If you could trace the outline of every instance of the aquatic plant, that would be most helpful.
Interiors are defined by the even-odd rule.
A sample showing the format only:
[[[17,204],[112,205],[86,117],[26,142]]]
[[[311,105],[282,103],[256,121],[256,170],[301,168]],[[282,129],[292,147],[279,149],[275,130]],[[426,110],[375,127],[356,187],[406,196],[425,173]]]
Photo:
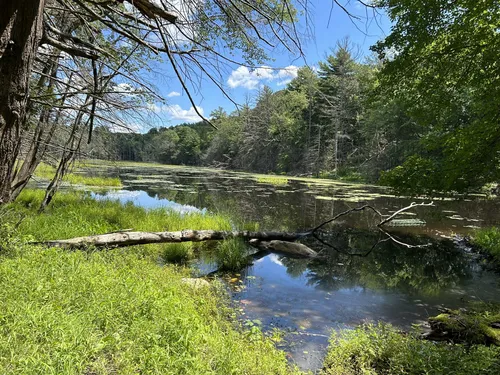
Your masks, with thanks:
[[[242,269],[248,263],[247,256],[247,246],[244,241],[238,238],[224,240],[218,243],[215,251],[216,261],[219,266],[221,270],[226,270],[233,271]]]
[[[479,248],[483,252],[491,256],[494,262],[500,265],[500,228],[496,227],[492,227],[488,228],[482,228],[477,230],[472,233],[471,243]]]
[[[262,183],[280,186],[281,185],[285,185],[289,182],[288,178],[281,176],[274,176],[270,175],[268,176],[259,176],[257,177],[257,181],[258,183]]]

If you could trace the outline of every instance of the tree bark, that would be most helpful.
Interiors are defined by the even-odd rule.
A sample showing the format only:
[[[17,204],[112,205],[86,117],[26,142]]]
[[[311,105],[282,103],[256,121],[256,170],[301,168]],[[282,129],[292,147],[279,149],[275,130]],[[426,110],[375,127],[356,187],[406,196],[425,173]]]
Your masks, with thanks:
[[[29,82],[34,61],[43,33],[43,11],[45,4],[45,0],[12,0],[3,2],[2,9],[0,13],[0,204],[11,201],[11,188],[15,175],[15,165],[21,145],[21,132],[26,120],[26,111],[28,99]]]
[[[304,235],[300,233],[272,232],[229,231],[199,230],[183,230],[185,231],[163,232],[118,232],[99,235],[80,237],[64,240],[55,240],[40,242],[38,244],[69,249],[81,249],[89,246],[100,247],[122,247],[146,244],[165,243],[192,242],[198,242],[210,240],[223,240],[237,237],[247,239],[257,239],[263,241],[281,240],[282,241],[295,241]]]

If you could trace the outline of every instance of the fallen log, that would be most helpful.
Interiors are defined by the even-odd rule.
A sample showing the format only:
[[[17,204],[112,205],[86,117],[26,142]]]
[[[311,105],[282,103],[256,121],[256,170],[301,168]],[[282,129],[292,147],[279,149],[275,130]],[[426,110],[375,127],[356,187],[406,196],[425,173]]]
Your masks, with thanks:
[[[231,238],[239,238],[257,241],[259,248],[278,253],[309,258],[319,258],[318,253],[304,245],[292,242],[307,236],[312,236],[321,243],[339,251],[335,246],[327,243],[317,236],[317,230],[345,215],[366,210],[371,210],[380,216],[381,220],[376,226],[389,237],[385,240],[390,240],[410,248],[424,247],[430,245],[412,245],[401,242],[381,227],[390,222],[397,216],[403,212],[418,206],[434,206],[430,203],[411,203],[411,205],[401,209],[386,218],[377,210],[373,207],[368,205],[350,209],[341,213],[310,230],[302,233],[282,232],[225,231],[205,230],[192,230],[156,232],[146,232],[123,230],[104,234],[79,237],[63,240],[53,240],[30,243],[67,249],[82,249],[87,247],[104,248],[111,248],[150,244],[164,243],[197,242],[213,240],[223,240]]]
[[[198,242],[210,240],[223,240],[231,238],[256,239],[263,241],[281,240],[282,241],[294,241],[303,236],[303,233],[271,232],[229,231],[199,230],[183,230],[185,231],[163,232],[119,232],[97,235],[79,237],[63,240],[53,240],[33,243],[52,247],[56,247],[68,249],[80,249],[91,246],[99,248],[107,248],[124,247],[137,245],[161,243]]]

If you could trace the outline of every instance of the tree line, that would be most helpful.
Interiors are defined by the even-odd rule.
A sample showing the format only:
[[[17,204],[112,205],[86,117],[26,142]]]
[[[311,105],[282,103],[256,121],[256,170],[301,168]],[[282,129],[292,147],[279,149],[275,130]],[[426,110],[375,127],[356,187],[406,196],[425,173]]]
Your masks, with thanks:
[[[237,111],[228,113],[221,107],[212,112],[210,117],[217,130],[205,122],[168,127],[152,128],[146,134],[114,133],[103,128],[96,132],[96,144],[87,150],[90,156],[99,158],[190,165],[200,165],[256,172],[335,177],[357,177],[375,181],[380,171],[395,167],[405,159],[401,149],[408,149],[416,144],[417,134],[410,131],[398,132],[402,119],[407,122],[402,104],[394,101],[384,116],[378,114],[380,97],[377,91],[377,82],[382,62],[374,57],[361,62],[356,59],[355,47],[347,39],[340,41],[325,61],[319,63],[318,70],[307,67],[299,68],[298,75],[283,90],[275,91],[265,85]],[[399,116],[398,121],[385,121],[386,116]]]
[[[234,114],[218,109],[200,124],[154,129],[143,135],[111,133],[135,123],[143,122],[148,104],[161,99],[147,75],[156,62],[167,65],[197,111],[191,92],[200,78],[211,81],[224,93],[220,65],[260,67],[267,59],[269,51],[278,47],[301,55],[300,19],[307,13],[307,2],[286,0],[177,1],[127,0],[9,0],[0,16],[0,205],[14,200],[25,187],[41,160],[55,164],[57,172],[49,186],[44,204],[50,202],[63,176],[81,151],[97,157],[223,167],[253,171],[339,177],[349,176],[388,184],[401,194],[463,193],[473,191],[486,184],[498,182],[500,174],[500,32],[500,3],[492,0],[423,1],[403,0],[357,1],[368,10],[386,12],[392,22],[391,33],[373,46],[374,59],[359,61],[348,44],[342,41],[316,70],[303,68],[286,89],[274,92],[265,86]],[[328,5],[338,6],[352,16],[337,0]],[[209,124],[215,125],[220,131],[211,130]]]
[[[184,126],[168,129],[152,130],[149,134],[128,136],[132,139],[163,139],[174,151],[176,159],[154,161],[196,165],[212,165],[252,171],[338,177],[352,176],[392,186],[397,193],[406,195],[452,193],[467,193],[500,181],[500,36],[500,3],[491,0],[478,2],[471,0],[425,2],[425,1],[385,0],[376,3],[386,11],[393,24],[390,34],[372,47],[373,59],[358,61],[348,43],[342,41],[316,70],[303,68],[286,89],[275,92],[266,87],[262,88],[254,99],[235,114],[218,110],[211,114],[221,131],[201,135],[202,124],[191,126],[191,138],[200,137],[191,154],[185,154],[186,144],[179,148],[173,146],[175,136]],[[163,143],[147,141],[136,157],[149,161],[147,149]]]

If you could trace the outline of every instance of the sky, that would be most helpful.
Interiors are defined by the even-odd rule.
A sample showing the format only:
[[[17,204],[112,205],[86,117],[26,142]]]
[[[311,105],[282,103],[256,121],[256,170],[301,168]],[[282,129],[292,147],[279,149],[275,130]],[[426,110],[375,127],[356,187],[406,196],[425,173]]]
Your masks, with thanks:
[[[308,0],[309,21],[307,25],[303,19],[297,28],[305,31],[307,26],[311,35],[303,42],[303,56],[292,55],[280,49],[269,53],[272,60],[255,69],[235,65],[226,68],[222,74],[223,82],[220,82],[226,91],[236,103],[242,104],[256,95],[259,89],[265,84],[276,91],[285,88],[287,83],[296,76],[298,68],[306,65],[314,67],[330,53],[340,39],[349,37],[359,51],[360,59],[370,54],[369,47],[389,33],[391,24],[385,16],[380,14],[374,17],[373,13],[354,0],[347,1],[346,9],[352,14],[361,17],[357,21],[352,19],[336,4],[332,9],[330,0]],[[168,127],[187,122],[196,122],[200,120],[182,87],[166,64],[157,68],[155,74],[152,78],[160,95],[165,99],[164,103],[159,101],[151,105],[152,116],[148,116],[147,123],[136,127],[143,133],[152,127]],[[224,108],[229,114],[237,108],[221,91],[216,85],[207,81],[201,81],[191,91],[193,97],[198,109],[208,119],[211,112],[219,107]],[[282,68],[277,70],[272,70],[265,67]]]

